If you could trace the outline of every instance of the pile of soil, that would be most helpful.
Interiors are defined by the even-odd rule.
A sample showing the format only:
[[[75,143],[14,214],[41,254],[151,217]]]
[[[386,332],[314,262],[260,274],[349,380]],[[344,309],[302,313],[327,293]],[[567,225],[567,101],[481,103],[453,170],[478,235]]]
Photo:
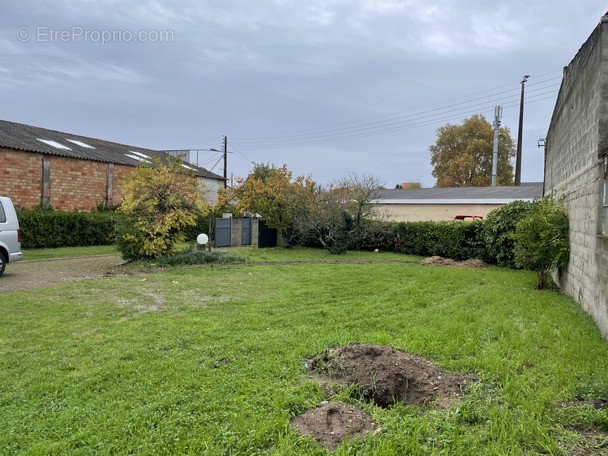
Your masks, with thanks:
[[[416,356],[385,346],[352,342],[346,347],[329,350],[311,360],[305,360],[311,371],[311,377],[323,384],[327,399],[336,393],[328,386],[330,382],[346,385],[354,383],[361,388],[364,398],[371,400],[380,407],[391,407],[396,401],[416,405],[435,404],[445,407],[459,400],[464,386],[478,380],[472,375],[464,375],[447,372],[424,358]],[[344,402],[324,402],[317,407],[293,419],[290,424],[303,435],[311,434],[321,446],[333,451],[346,438],[360,437],[372,433],[376,434],[383,432],[382,428],[376,426],[368,414]]]
[[[448,267],[475,268],[487,268],[491,266],[479,259],[471,259],[463,261],[456,261],[452,259],[449,259],[438,256],[434,256],[423,259],[419,264],[424,266],[427,265],[438,265]]]
[[[354,383],[360,386],[366,399],[370,399],[380,407],[390,407],[396,402],[419,405],[435,402],[444,407],[458,400],[465,385],[477,380],[474,376],[447,372],[424,358],[416,356],[385,346],[352,342],[346,347],[330,350],[318,356],[311,361],[312,370],[318,376],[327,378],[342,384]]]
[[[345,439],[350,439],[364,436],[370,433],[379,433],[383,430],[377,427],[373,422],[370,416],[357,408],[343,402],[329,402],[318,406],[295,418],[291,421],[291,425],[299,432],[304,435],[311,434],[314,439],[323,447],[334,451],[340,443]]]

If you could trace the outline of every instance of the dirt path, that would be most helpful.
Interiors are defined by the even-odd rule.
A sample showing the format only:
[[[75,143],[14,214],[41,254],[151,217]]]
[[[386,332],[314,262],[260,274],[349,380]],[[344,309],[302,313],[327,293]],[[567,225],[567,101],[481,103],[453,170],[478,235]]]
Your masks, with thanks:
[[[110,254],[84,257],[30,261],[24,261],[8,264],[4,273],[0,278],[0,294],[54,286],[76,281],[98,279],[110,276],[133,274],[137,272],[144,273],[151,273],[163,270],[163,268],[146,268],[139,271],[132,270],[128,271],[116,267],[125,263],[119,254]],[[223,266],[239,267],[254,265],[290,265],[313,264],[359,264],[382,263],[414,263],[410,261],[369,261],[349,260],[345,261],[333,260],[320,260],[318,261],[269,262],[260,262],[227,264]],[[211,265],[204,264],[202,265],[182,266],[186,268],[204,268]]]
[[[108,270],[125,262],[118,254],[110,254],[75,258],[42,260],[38,261],[22,261],[8,264],[4,273],[0,278],[0,294],[4,293],[28,290],[45,287],[53,286],[76,281],[103,278]]]

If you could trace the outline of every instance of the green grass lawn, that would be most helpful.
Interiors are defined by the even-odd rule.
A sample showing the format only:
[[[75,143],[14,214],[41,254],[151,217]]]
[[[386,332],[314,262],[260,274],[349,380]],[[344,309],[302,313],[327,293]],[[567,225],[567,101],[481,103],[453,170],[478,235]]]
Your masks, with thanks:
[[[481,380],[461,402],[446,410],[401,406],[385,410],[361,401],[346,388],[338,397],[367,411],[386,432],[342,445],[335,454],[364,455],[442,454],[461,455],[565,454],[560,449],[577,440],[581,428],[608,430],[608,412],[587,406],[562,408],[559,401],[573,401],[577,394],[598,395],[608,393],[608,348],[590,318],[569,297],[535,289],[535,273],[502,269],[452,269],[408,263],[375,263],[365,264],[272,264],[179,269],[68,284],[59,287],[0,295],[0,454],[168,454],[249,455],[329,454],[310,439],[290,429],[289,420],[323,401],[323,388],[308,379],[303,359],[354,341],[387,345],[426,357],[446,369],[475,373]],[[347,260],[412,261],[416,258],[384,253],[352,253],[337,258],[311,249],[239,249],[237,253],[250,261]]]

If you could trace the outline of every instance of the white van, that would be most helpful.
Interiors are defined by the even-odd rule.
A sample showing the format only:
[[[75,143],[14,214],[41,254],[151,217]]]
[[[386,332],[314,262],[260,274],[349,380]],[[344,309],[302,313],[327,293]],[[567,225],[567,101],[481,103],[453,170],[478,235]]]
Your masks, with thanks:
[[[0,276],[3,274],[6,264],[21,260],[23,257],[21,250],[20,234],[19,225],[16,212],[10,198],[0,196]]]

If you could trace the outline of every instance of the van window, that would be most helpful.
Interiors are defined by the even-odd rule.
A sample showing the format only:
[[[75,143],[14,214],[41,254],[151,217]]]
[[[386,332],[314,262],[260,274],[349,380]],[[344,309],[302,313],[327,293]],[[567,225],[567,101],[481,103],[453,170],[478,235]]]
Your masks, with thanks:
[[[0,201],[0,223],[6,223],[6,217],[4,209],[2,204]]]

